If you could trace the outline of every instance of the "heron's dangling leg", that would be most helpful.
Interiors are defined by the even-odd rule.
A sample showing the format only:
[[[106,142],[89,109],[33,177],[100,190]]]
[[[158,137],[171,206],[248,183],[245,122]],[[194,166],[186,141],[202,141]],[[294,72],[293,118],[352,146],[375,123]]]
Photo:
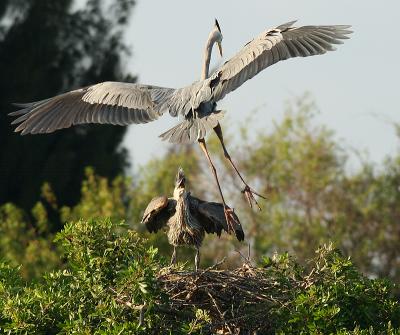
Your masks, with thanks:
[[[219,192],[221,197],[224,208],[224,212],[228,227],[228,232],[234,232],[234,224],[239,224],[241,223],[237,221],[237,217],[233,215],[233,210],[229,207],[226,205],[219,182],[217,174],[216,169],[210,157],[207,149],[206,144],[204,139],[199,139],[198,142],[208,161],[211,170],[213,174],[218,187]]]
[[[176,265],[176,246],[173,246],[173,251],[170,264],[172,265]]]
[[[200,262],[200,251],[198,247],[196,247],[195,262],[195,271],[197,272],[199,268]]]
[[[261,208],[258,203],[254,197],[254,195],[256,195],[264,199],[266,199],[266,197],[261,195],[252,189],[245,181],[236,167],[231,158],[228,152],[224,143],[222,131],[222,129],[219,123],[218,124],[214,129],[214,130],[218,137],[222,146],[224,153],[225,158],[227,159],[238,175],[239,177],[242,181],[244,183],[245,187],[242,192],[245,196],[247,201],[252,209],[253,205],[253,203],[257,206],[260,211],[262,209]]]

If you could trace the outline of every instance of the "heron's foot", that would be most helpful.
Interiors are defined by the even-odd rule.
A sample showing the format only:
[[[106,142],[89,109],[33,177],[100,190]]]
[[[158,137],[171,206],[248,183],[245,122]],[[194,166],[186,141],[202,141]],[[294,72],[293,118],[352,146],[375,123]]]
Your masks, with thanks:
[[[199,249],[196,250],[195,261],[195,272],[198,272],[200,263],[200,254]]]
[[[171,258],[170,265],[173,266],[171,265],[176,265],[176,253],[175,248]]]
[[[258,203],[254,196],[255,195],[256,195],[264,199],[266,199],[266,197],[261,195],[255,191],[248,185],[246,184],[245,188],[242,191],[243,195],[244,194],[247,201],[251,209],[252,207],[253,209],[253,205],[256,205],[259,211],[261,211],[261,208]]]
[[[237,216],[234,212],[234,210],[229,207],[225,205],[224,208],[224,212],[228,228],[228,233],[234,232],[235,231],[234,227],[236,226],[240,226],[240,222]]]

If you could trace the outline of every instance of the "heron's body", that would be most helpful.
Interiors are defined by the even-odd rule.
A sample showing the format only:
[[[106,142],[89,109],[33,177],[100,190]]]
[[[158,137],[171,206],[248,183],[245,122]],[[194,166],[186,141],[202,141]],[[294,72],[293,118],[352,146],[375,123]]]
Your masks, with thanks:
[[[144,213],[142,221],[150,232],[155,232],[164,227],[168,227],[168,241],[174,248],[172,262],[176,262],[176,246],[188,245],[195,247],[196,251],[195,265],[197,270],[199,262],[199,248],[200,248],[206,233],[215,233],[220,237],[222,230],[229,231],[228,225],[225,218],[223,205],[219,203],[209,202],[201,200],[191,195],[185,188],[185,178],[181,168],[178,172],[173,198],[168,198],[164,196],[154,198],[148,205]],[[238,219],[238,223],[233,227],[237,238],[240,241],[244,239],[244,234]]]
[[[199,249],[205,236],[205,229],[197,219],[191,212],[190,205],[193,201],[189,193],[185,191],[181,196],[177,197],[175,214],[168,220],[167,224],[169,228],[168,233],[168,239],[170,244],[174,246],[187,245],[192,245]]]

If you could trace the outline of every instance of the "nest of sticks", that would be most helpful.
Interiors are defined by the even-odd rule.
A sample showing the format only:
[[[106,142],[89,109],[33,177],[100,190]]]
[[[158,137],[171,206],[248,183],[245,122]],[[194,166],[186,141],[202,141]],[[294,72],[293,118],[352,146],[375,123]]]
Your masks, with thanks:
[[[266,272],[261,269],[253,267],[249,262],[234,270],[221,270],[217,269],[221,262],[209,268],[195,272],[177,271],[168,267],[160,272],[158,279],[164,292],[168,295],[169,309],[168,313],[169,317],[177,316],[180,320],[186,316],[192,320],[196,310],[200,309],[206,312],[209,318],[207,326],[212,334],[249,334],[255,332],[263,334],[274,328],[274,311],[282,310],[289,299],[291,289],[294,283],[283,283],[266,275]]]

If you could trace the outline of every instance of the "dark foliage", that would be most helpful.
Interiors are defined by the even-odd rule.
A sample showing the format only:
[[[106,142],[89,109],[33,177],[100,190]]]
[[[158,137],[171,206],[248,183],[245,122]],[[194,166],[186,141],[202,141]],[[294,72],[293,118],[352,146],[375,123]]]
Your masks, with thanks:
[[[40,188],[44,181],[50,182],[62,204],[72,205],[78,201],[80,187],[84,172],[84,166],[91,165],[104,176],[114,177],[122,172],[127,165],[127,155],[125,150],[120,147],[126,128],[109,126],[83,126],[57,132],[53,134],[23,137],[14,133],[7,113],[16,109],[11,106],[11,102],[26,102],[40,100],[68,90],[107,80],[119,80],[134,81],[136,78],[124,76],[121,71],[121,57],[126,51],[122,39],[121,30],[125,23],[135,0],[117,0],[110,6],[106,6],[107,1],[99,0],[88,0],[82,8],[75,8],[74,0],[58,0],[4,1],[0,5],[0,145],[0,203],[13,202],[26,210],[31,208],[40,194]]]

